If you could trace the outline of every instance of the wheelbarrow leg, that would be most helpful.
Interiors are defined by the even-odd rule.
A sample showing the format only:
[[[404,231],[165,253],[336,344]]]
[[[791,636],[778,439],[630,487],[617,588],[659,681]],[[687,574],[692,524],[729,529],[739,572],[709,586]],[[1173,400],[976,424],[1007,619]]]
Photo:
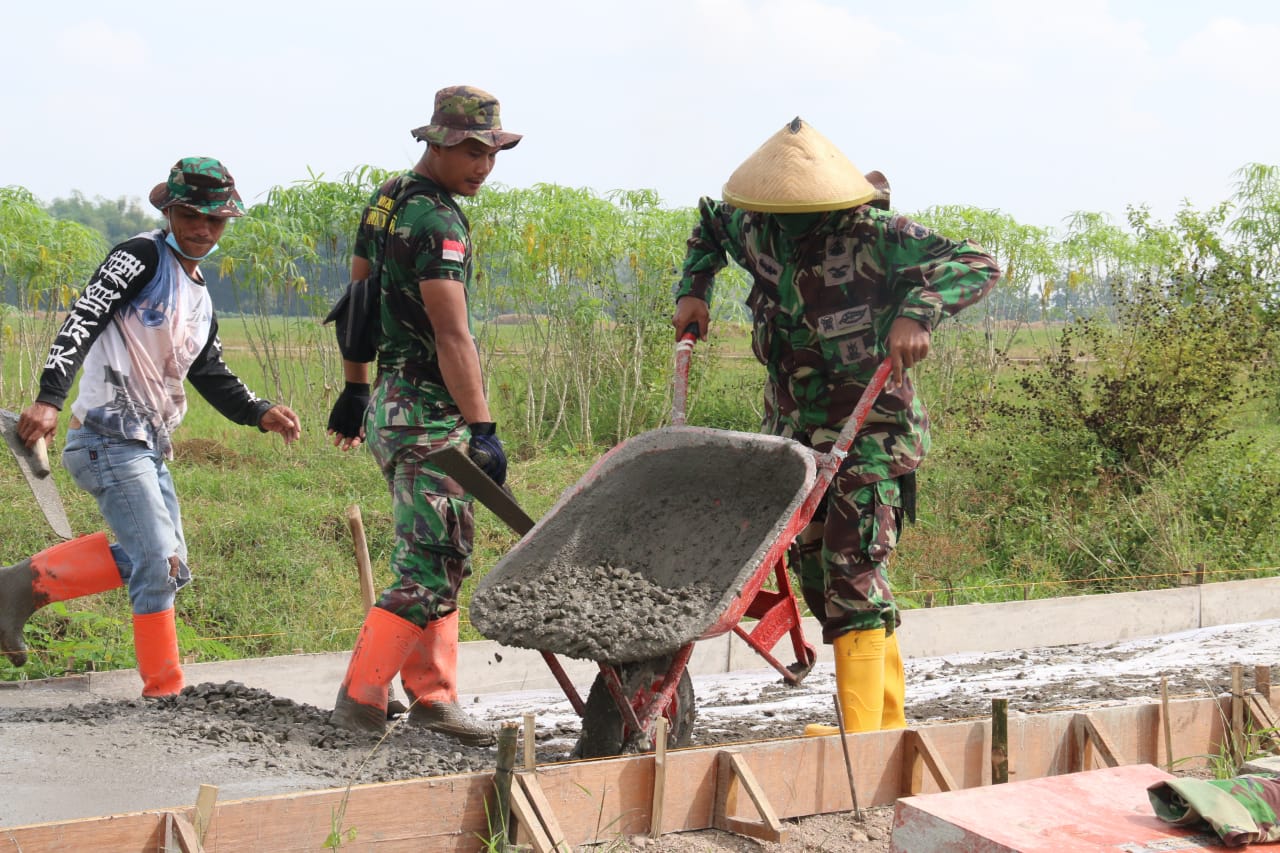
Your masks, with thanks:
[[[600,664],[601,673],[594,682],[582,714],[582,731],[573,755],[580,758],[602,757],[652,749],[652,733],[659,715],[666,717],[669,723],[669,736],[673,745],[684,746],[690,742],[695,711],[692,686],[686,667],[694,645],[690,642],[673,655],[635,663],[616,665]]]

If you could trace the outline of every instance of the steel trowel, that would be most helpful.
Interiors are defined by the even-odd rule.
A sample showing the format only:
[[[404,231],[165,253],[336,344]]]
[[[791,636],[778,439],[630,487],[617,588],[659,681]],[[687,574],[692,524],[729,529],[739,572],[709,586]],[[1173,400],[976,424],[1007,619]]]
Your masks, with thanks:
[[[18,414],[0,408],[0,430],[22,473],[33,493],[40,508],[55,534],[66,541],[74,538],[68,519],[58,493],[55,481],[51,475],[45,439],[41,438],[29,449],[17,433]]]

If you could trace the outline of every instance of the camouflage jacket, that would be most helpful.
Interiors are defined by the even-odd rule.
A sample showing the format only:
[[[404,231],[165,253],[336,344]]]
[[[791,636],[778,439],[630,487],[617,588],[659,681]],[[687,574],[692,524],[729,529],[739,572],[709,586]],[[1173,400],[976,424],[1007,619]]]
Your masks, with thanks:
[[[398,370],[441,401],[452,403],[440,372],[434,331],[424,306],[419,285],[422,280],[441,279],[460,281],[469,294],[473,262],[469,222],[449,192],[412,170],[388,181],[375,193],[362,214],[353,254],[373,262],[387,217],[397,197],[415,184],[427,191],[408,200],[397,215],[388,234],[381,281],[381,335],[378,358],[380,370]]]
[[[992,257],[970,241],[952,241],[903,216],[865,206],[816,215],[814,227],[795,240],[779,226],[777,215],[742,210],[704,197],[699,203],[699,220],[690,238],[676,297],[693,296],[711,302],[715,274],[733,260],[752,276],[753,285],[747,300],[753,317],[752,348],[768,374],[775,420],[771,431],[797,438],[825,451],[848,417],[887,351],[885,340],[895,318],[912,318],[932,330],[941,320],[980,300],[997,282],[1001,272]],[[903,475],[916,467],[929,448],[928,415],[909,381],[881,395],[851,449],[849,468],[865,473],[864,482]]]
[[[1209,825],[1229,848],[1280,840],[1280,780],[1265,774],[1247,774],[1223,780],[1173,779],[1148,786],[1148,796],[1154,811],[1159,818],[1174,825],[1185,826]]]

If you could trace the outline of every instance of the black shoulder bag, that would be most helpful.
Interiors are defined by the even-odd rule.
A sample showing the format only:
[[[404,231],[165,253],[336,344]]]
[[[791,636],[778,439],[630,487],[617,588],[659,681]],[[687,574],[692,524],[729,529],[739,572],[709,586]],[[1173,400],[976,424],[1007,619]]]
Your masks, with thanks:
[[[380,310],[381,292],[380,281],[387,241],[392,221],[409,198],[429,191],[427,187],[419,185],[410,188],[397,198],[385,221],[370,274],[365,278],[351,282],[323,320],[323,324],[334,323],[340,352],[345,361],[367,363],[376,360],[380,333]]]

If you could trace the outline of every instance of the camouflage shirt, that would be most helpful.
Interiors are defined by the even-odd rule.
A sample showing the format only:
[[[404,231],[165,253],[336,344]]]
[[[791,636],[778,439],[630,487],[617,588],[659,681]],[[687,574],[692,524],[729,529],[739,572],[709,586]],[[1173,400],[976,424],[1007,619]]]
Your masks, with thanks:
[[[450,194],[432,181],[412,171],[389,180],[374,194],[362,215],[354,247],[354,255],[373,261],[389,213],[399,195],[415,187],[425,190],[407,201],[396,216],[388,235],[381,282],[381,336],[378,359],[381,370],[399,370],[418,382],[433,385],[443,401],[451,402],[440,372],[434,331],[424,306],[419,285],[422,280],[442,279],[460,281],[469,293],[472,275],[472,256],[469,221]]]
[[[879,364],[887,356],[886,337],[895,318],[912,318],[932,330],[941,320],[980,300],[1001,276],[994,259],[970,241],[954,242],[903,216],[865,206],[816,215],[814,227],[796,239],[780,228],[777,215],[745,211],[704,197],[699,203],[699,221],[692,233],[676,294],[711,300],[715,274],[733,260],[750,274],[754,282],[747,301],[753,317],[752,348],[768,372],[775,411],[774,432],[807,440],[825,450],[852,411]],[[854,443],[847,468],[858,472],[864,482],[900,476],[915,468],[929,448],[928,415],[909,381],[881,395]],[[822,440],[813,437],[815,430],[825,429]]]

